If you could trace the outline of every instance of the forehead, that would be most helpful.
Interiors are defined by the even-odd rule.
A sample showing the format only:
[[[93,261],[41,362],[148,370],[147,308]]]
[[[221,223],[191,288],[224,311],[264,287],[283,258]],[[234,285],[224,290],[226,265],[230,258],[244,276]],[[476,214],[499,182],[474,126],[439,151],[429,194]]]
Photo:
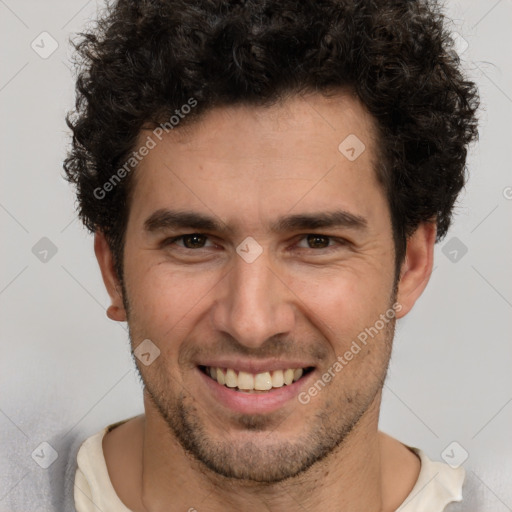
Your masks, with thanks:
[[[319,94],[296,96],[270,107],[240,106],[219,107],[208,112],[197,122],[165,132],[158,137],[149,129],[140,133],[139,144],[151,138],[156,144],[140,162],[135,173],[130,217],[138,217],[158,208],[182,208],[189,207],[218,216],[226,223],[246,212],[256,224],[258,219],[295,210],[302,213],[335,206],[359,215],[368,215],[370,211],[382,206],[382,192],[375,173],[376,150],[377,144],[374,120],[361,103],[352,96],[341,93],[327,98]],[[381,196],[369,202],[368,193]]]

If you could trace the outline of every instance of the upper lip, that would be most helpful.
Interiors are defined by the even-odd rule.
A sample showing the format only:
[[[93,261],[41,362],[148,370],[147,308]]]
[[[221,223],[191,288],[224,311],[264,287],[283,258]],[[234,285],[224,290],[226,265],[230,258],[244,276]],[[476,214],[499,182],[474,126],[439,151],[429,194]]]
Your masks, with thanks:
[[[199,363],[199,366],[211,367],[228,368],[238,371],[242,371],[255,374],[269,371],[303,368],[308,368],[314,366],[309,363],[304,361],[278,360],[274,359],[268,360],[246,360],[238,359],[234,360],[220,359],[215,360],[210,360]]]

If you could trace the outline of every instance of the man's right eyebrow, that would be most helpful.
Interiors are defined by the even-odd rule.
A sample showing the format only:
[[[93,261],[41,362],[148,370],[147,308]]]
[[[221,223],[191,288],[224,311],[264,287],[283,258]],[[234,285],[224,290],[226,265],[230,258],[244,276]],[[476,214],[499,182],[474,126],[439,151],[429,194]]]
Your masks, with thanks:
[[[226,225],[219,222],[216,218],[195,212],[177,211],[166,209],[159,209],[150,215],[144,222],[144,230],[151,233],[152,232],[174,229],[181,229],[188,228],[199,231],[215,231],[221,233],[231,232]]]

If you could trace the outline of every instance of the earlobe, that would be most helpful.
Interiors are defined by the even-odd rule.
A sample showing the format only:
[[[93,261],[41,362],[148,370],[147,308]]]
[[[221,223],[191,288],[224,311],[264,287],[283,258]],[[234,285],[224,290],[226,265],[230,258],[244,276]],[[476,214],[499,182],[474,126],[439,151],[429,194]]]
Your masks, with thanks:
[[[412,308],[425,289],[431,276],[433,265],[433,256],[436,234],[436,226],[435,222],[423,222],[409,238],[407,242],[406,256],[402,265],[400,279],[397,294],[397,301],[402,307],[399,313],[397,311],[397,319],[405,316]]]
[[[109,318],[116,321],[127,321],[126,312],[124,306],[121,287],[114,264],[114,260],[112,252],[104,235],[101,231],[95,231],[94,246],[95,253],[101,272],[104,283],[111,300],[111,304],[107,309],[106,313]]]

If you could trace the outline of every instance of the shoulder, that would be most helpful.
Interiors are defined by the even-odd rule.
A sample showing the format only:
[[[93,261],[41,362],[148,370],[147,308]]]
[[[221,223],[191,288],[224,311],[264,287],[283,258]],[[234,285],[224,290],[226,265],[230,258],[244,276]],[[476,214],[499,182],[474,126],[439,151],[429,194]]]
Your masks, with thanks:
[[[510,510],[506,504],[506,489],[510,488],[510,478],[497,472],[492,476],[487,474],[483,479],[472,467],[453,467],[442,462],[432,460],[420,449],[408,447],[421,458],[421,470],[416,484],[407,498],[396,512],[417,512],[421,511],[436,512],[487,512],[488,510],[503,511]],[[494,489],[488,484],[492,480]]]
[[[86,511],[99,509],[125,512],[129,510],[124,502],[132,503],[134,499],[131,493],[137,488],[136,479],[130,472],[137,470],[137,461],[134,457],[140,436],[140,426],[144,416],[137,416],[109,425],[85,440],[82,444],[77,455],[77,466],[75,474],[75,483],[74,496],[76,508],[81,511]]]
[[[461,467],[454,468],[442,462],[431,460],[422,450],[412,447],[407,447],[412,451],[420,458],[421,463],[421,467],[419,475],[415,485],[406,499],[397,512],[410,512],[425,509],[426,505],[433,512],[443,512],[450,503],[462,501],[463,497],[462,491],[465,478],[465,470]]]
[[[503,502],[506,497],[502,489],[494,489],[481,477],[472,469],[466,469],[466,476],[462,490],[462,502],[452,503],[446,507],[445,512],[486,512],[490,510],[502,511],[505,512],[511,508]],[[504,477],[502,483],[502,488],[510,490],[510,477]]]

